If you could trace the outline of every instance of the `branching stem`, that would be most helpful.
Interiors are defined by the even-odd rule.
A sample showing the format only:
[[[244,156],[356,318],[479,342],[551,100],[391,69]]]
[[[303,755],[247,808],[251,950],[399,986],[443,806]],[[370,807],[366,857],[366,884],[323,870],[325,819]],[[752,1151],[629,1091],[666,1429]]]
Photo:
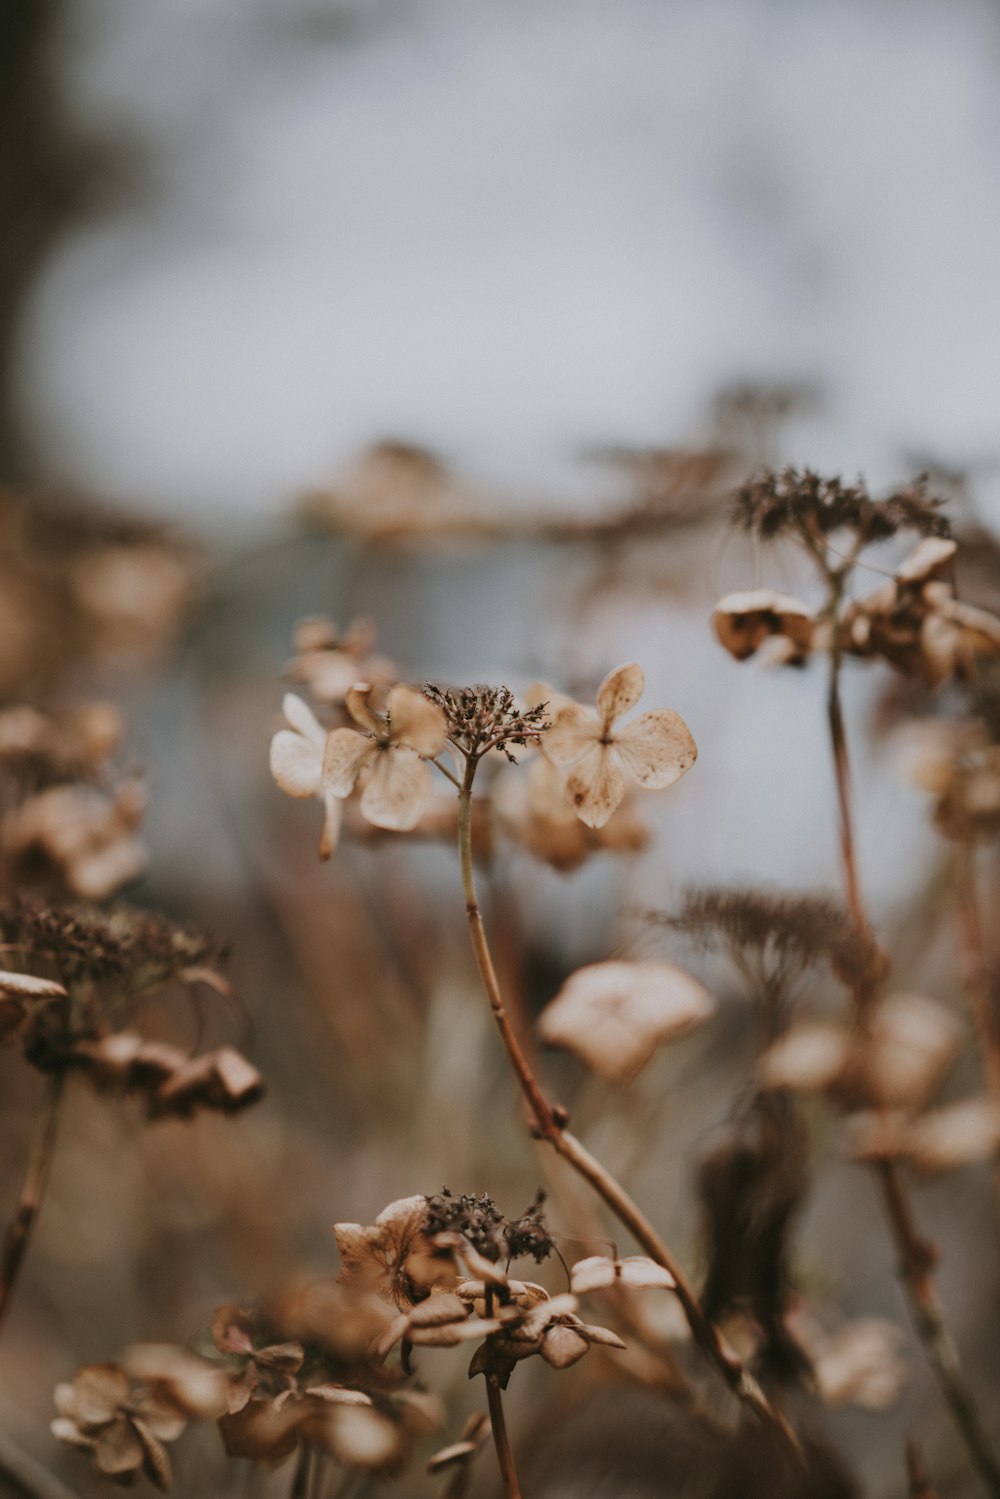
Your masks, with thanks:
[[[648,1255],[669,1271],[676,1281],[676,1293],[696,1342],[720,1373],[731,1391],[746,1405],[763,1425],[770,1428],[797,1458],[801,1455],[796,1436],[783,1416],[772,1406],[759,1384],[703,1312],[694,1289],[651,1223],[617,1180],[563,1124],[542,1091],[507,1014],[493,964],[476,891],[473,866],[471,795],[477,761],[469,756],[459,796],[459,854],[467,920],[478,970],[514,1076],[532,1114],[535,1130],[584,1178]]]

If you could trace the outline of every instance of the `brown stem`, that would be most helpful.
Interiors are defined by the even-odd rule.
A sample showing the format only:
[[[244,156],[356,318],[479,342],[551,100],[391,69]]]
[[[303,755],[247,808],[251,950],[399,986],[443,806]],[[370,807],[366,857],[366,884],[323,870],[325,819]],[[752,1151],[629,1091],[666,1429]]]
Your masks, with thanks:
[[[1000,1100],[1000,1016],[995,996],[977,889],[974,845],[966,839],[956,845],[955,854],[956,877],[963,952],[963,976],[970,998],[989,1085],[994,1097]]]
[[[522,1499],[520,1487],[507,1432],[499,1380],[495,1373],[491,1372],[486,1375],[487,1393],[492,1435],[502,1479],[505,1499]]]
[[[784,1417],[774,1409],[756,1380],[705,1315],[689,1281],[656,1230],[620,1184],[574,1135],[566,1130],[543,1093],[509,1020],[493,965],[475,887],[471,835],[471,791],[476,765],[472,757],[468,759],[459,799],[459,855],[470,936],[481,979],[517,1082],[530,1108],[538,1135],[547,1141],[595,1191],[648,1254],[671,1273],[676,1282],[676,1292],[695,1341],[722,1376],[730,1389],[764,1425],[770,1427],[797,1457],[801,1456],[798,1441]]]
[[[933,1277],[934,1251],[922,1237],[896,1160],[884,1160],[874,1163],[883,1205],[898,1259],[899,1272],[916,1331],[977,1472],[995,1499],[1000,1499],[1000,1467],[974,1397],[966,1381],[955,1344],[944,1323]],[[850,792],[847,741],[840,696],[840,653],[834,636],[827,707],[840,818],[842,860],[846,900],[860,937],[869,939],[871,930],[864,904],[858,872]],[[876,991],[870,977],[866,976],[854,988],[855,1015],[864,1034],[871,1014]]]
[[[75,1491],[71,1490],[15,1444],[10,1437],[0,1431],[0,1491],[17,1499],[80,1499]]]
[[[307,1499],[309,1486],[310,1464],[310,1449],[304,1445],[300,1450],[294,1467],[291,1486],[289,1492],[289,1499]]]
[[[42,1202],[54,1154],[65,1076],[60,1071],[49,1080],[47,1096],[42,1116],[39,1122],[14,1215],[8,1227],[0,1253],[0,1328],[6,1318],[16,1283],[25,1258],[31,1236]]]

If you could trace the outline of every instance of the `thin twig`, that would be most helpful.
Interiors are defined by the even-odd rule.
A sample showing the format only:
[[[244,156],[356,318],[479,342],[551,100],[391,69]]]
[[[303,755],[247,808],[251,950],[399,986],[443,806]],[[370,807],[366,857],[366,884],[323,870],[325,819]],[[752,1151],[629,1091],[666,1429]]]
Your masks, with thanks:
[[[14,1215],[8,1227],[0,1253],[0,1328],[9,1310],[12,1297],[42,1202],[51,1166],[57,1135],[60,1110],[65,1081],[64,1073],[58,1072],[49,1079],[46,1101],[37,1129]]]
[[[289,1492],[289,1499],[307,1499],[309,1487],[310,1469],[310,1449],[304,1444],[300,1450],[294,1467],[291,1486]]]
[[[530,1109],[538,1135],[547,1141],[590,1185],[651,1258],[668,1270],[676,1282],[676,1292],[695,1341],[721,1374],[730,1389],[798,1457],[801,1451],[794,1433],[784,1417],[771,1405],[759,1384],[702,1311],[696,1293],[674,1257],[647,1218],[616,1179],[567,1129],[545,1096],[510,1021],[494,969],[475,886],[471,829],[471,793],[476,764],[469,756],[459,798],[459,854],[468,925],[479,972],[513,1072]]]
[[[505,1499],[522,1499],[520,1487],[507,1432],[499,1380],[496,1374],[492,1371],[486,1375],[487,1393],[492,1435],[502,1479]]]
[[[956,1346],[944,1322],[933,1276],[935,1254],[920,1232],[901,1172],[894,1159],[874,1162],[884,1210],[898,1258],[898,1267],[914,1326],[978,1474],[995,1499],[1000,1499],[1000,1466],[974,1396],[966,1380]],[[871,931],[861,891],[854,838],[847,741],[840,696],[841,657],[834,635],[827,706],[840,822],[842,862],[846,899],[860,936],[867,938]],[[868,1026],[875,994],[871,978],[867,974],[859,979],[854,991],[855,1013],[863,1034]]]

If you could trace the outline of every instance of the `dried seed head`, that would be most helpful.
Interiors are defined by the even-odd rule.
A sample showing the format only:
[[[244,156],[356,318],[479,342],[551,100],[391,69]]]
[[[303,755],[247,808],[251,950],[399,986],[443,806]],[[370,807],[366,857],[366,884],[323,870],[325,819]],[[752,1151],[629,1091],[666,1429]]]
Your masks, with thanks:
[[[479,684],[470,687],[450,688],[428,683],[424,687],[424,694],[444,712],[450,740],[466,755],[477,758],[491,748],[500,749],[512,762],[517,763],[510,746],[525,747],[539,743],[541,734],[549,727],[547,702],[528,707],[518,703],[510,689],[504,686],[492,687]]]
[[[853,531],[862,544],[888,539],[906,528],[925,536],[945,537],[949,532],[949,523],[941,512],[940,501],[928,495],[923,478],[879,500],[872,499],[862,481],[848,486],[838,477],[825,478],[808,469],[800,470],[790,467],[778,472],[769,470],[742,487],[734,497],[731,513],[732,524],[767,541],[783,535],[827,536],[842,530]]]

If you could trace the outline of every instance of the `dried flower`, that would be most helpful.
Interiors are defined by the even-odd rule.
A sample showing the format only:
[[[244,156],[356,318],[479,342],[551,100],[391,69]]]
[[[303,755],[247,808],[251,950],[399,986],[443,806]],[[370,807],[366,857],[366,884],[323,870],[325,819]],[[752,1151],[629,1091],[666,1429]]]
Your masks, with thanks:
[[[59,1414],[50,1427],[58,1439],[90,1451],[95,1469],[116,1482],[131,1483],[142,1471],[154,1485],[164,1491],[171,1486],[171,1466],[163,1444],[178,1439],[186,1426],[186,1417],[169,1398],[140,1389],[134,1390],[125,1371],[113,1363],[82,1366],[71,1383],[56,1386],[55,1403]]]
[[[79,784],[54,785],[27,799],[7,815],[0,829],[0,842],[24,870],[36,870],[40,866],[46,877],[82,900],[102,901],[141,875],[147,866],[146,850],[137,835],[145,810],[145,797],[138,782],[127,783],[112,795],[95,787]]]
[[[712,627],[718,641],[739,661],[752,656],[768,638],[779,637],[791,648],[787,661],[802,661],[812,646],[816,621],[812,612],[797,599],[765,589],[728,594],[718,602],[712,616]]]
[[[285,717],[292,727],[280,730],[272,737],[270,749],[270,769],[275,782],[289,795],[299,798],[317,797],[323,804],[325,816],[319,848],[320,857],[327,860],[336,846],[342,815],[341,803],[337,795],[323,781],[323,765],[327,734],[305,702],[295,694],[285,694],[282,706]]]
[[[443,747],[446,739],[445,720],[439,708],[416,690],[402,685],[392,688],[387,696],[385,716],[376,714],[369,705],[370,687],[358,684],[347,693],[346,707],[363,732],[348,728],[332,730],[326,741],[322,772],[323,794],[344,797],[350,794],[366,766],[369,772],[360,800],[361,813],[376,826],[399,831],[411,830],[417,823],[432,795],[432,781],[425,757],[434,757]]]
[[[428,1199],[423,1196],[413,1196],[390,1203],[378,1216],[371,1227],[341,1222],[333,1227],[343,1264],[340,1279],[345,1285],[386,1294],[399,1307],[408,1308],[427,1295],[433,1287],[453,1285],[458,1277],[451,1254],[436,1252],[427,1231]]]
[[[708,990],[688,972],[670,963],[659,961],[635,962],[616,961],[589,965],[573,973],[539,1019],[539,1033],[544,1041],[569,1048],[597,1073],[612,1082],[628,1082],[645,1066],[659,1046],[684,1034],[714,1014],[715,1002]]]
[[[543,741],[543,752],[552,763],[570,769],[567,788],[578,815],[590,827],[602,827],[625,795],[625,773],[647,789],[663,789],[676,782],[692,765],[698,752],[685,722],[673,709],[650,710],[616,732],[616,721],[638,703],[645,682],[641,666],[630,662],[609,674],[598,689],[596,711],[575,703],[561,707]]]
[[[299,621],[294,632],[295,656],[285,672],[289,678],[306,686],[316,701],[331,705],[343,705],[349,690],[358,682],[367,682],[378,688],[387,688],[399,677],[394,662],[373,654],[375,632],[369,620],[355,619],[344,633],[325,617],[312,617]]]
[[[948,524],[940,509],[940,502],[927,494],[925,484],[919,480],[879,500],[873,500],[862,482],[847,486],[839,477],[824,478],[812,471],[787,468],[780,472],[768,471],[741,488],[733,499],[732,522],[766,541],[787,534],[820,538],[844,530],[853,531],[862,544],[887,539],[905,528],[927,536],[947,536]]]
[[[621,1260],[603,1256],[592,1256],[574,1263],[571,1272],[571,1290],[576,1296],[621,1285],[633,1289],[672,1289],[676,1284],[673,1275],[661,1265],[645,1256],[627,1256]]]
[[[590,827],[578,817],[567,788],[567,772],[540,756],[533,759],[524,774],[505,771],[498,777],[492,790],[491,801],[497,819],[505,834],[538,858],[564,874],[581,866],[591,854],[600,852],[621,853],[639,852],[649,844],[649,829],[639,818],[633,798],[627,789],[624,798],[607,822],[597,828]]]
[[[444,716],[449,741],[465,756],[477,759],[492,749],[500,750],[510,762],[517,763],[510,746],[524,748],[537,745],[549,725],[548,711],[549,703],[531,692],[524,704],[519,703],[509,688],[481,685],[458,688],[448,688],[429,683],[424,688],[425,696],[438,706]]]

